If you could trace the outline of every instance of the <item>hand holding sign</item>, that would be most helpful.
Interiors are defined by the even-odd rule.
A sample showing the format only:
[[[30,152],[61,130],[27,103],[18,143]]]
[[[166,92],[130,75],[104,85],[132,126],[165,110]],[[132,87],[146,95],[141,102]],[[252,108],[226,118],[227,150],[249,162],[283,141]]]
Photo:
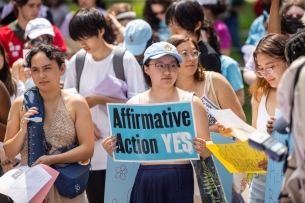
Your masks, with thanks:
[[[103,139],[102,145],[103,147],[110,156],[113,156],[113,151],[117,149],[119,147],[115,145],[117,144],[115,143],[117,142],[116,137],[113,135],[108,137],[104,140]]]
[[[206,150],[206,141],[204,139],[200,138],[193,138],[193,144],[194,142],[193,146],[195,147],[197,153],[202,157],[204,157],[203,155],[204,153],[205,148]],[[208,156],[204,156],[206,157]]]

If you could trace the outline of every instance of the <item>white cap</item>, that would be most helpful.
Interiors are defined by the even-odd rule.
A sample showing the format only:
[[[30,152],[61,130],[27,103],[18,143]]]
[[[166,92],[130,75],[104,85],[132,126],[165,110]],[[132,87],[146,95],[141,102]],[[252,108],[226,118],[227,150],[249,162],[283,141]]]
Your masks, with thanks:
[[[55,36],[52,25],[51,24],[47,19],[43,18],[36,18],[36,19],[29,21],[27,25],[26,24],[25,33],[25,37],[29,37],[30,39],[34,39],[42,35],[46,34],[50,35]]]
[[[217,0],[197,0],[197,2],[201,5],[216,5],[217,4]]]

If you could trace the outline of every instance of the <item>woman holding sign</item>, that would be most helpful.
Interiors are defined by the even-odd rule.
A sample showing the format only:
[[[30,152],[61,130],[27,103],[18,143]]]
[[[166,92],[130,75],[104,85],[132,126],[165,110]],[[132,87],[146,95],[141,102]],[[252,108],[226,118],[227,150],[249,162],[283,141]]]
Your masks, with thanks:
[[[166,42],[159,42],[152,45],[144,52],[144,59],[143,72],[146,83],[151,89],[130,99],[127,103],[132,104],[152,104],[173,102],[186,101],[191,101],[194,109],[193,113],[196,125],[197,137],[193,139],[193,144],[197,152],[203,159],[211,156],[211,152],[206,147],[206,142],[211,140],[209,133],[208,120],[205,108],[200,99],[192,93],[186,92],[175,87],[175,83],[178,75],[178,70],[182,61],[181,57],[174,46]],[[194,184],[194,176],[192,166],[190,160],[182,161],[152,162],[142,162],[138,171],[131,194],[130,203],[137,203],[164,202],[171,203],[182,202],[186,203],[197,202],[201,202],[201,198],[198,193],[194,196],[194,191],[197,187]],[[118,147],[113,144],[116,142],[115,136],[110,136],[103,141],[103,146],[108,153],[112,155],[113,151]]]

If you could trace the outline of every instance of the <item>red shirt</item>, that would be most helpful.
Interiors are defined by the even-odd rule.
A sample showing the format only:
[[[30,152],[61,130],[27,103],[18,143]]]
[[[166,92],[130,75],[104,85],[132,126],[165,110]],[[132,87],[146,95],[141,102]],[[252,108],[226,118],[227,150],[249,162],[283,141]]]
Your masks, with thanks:
[[[23,53],[24,45],[22,42],[9,27],[10,26],[4,26],[0,28],[0,42],[4,47],[7,53],[9,61],[9,65],[12,66],[13,63],[20,58],[23,58]],[[60,32],[59,28],[55,27],[57,26],[52,25],[55,33],[53,45],[54,45],[58,47],[64,52],[68,49],[67,48],[61,33]]]

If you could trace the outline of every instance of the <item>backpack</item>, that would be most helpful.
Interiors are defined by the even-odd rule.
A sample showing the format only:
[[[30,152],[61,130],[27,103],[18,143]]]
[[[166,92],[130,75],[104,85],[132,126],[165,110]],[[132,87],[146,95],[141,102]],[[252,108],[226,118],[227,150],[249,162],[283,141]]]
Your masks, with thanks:
[[[277,97],[278,102],[281,109],[283,113],[283,118],[289,125],[290,131],[292,131],[293,138],[295,143],[294,150],[288,162],[287,160],[284,167],[285,177],[284,182],[281,194],[279,198],[280,202],[292,202],[305,203],[305,132],[305,106],[304,108],[305,101],[305,97],[303,89],[305,85],[305,68],[303,68],[305,65],[305,56],[295,61],[286,71],[283,75],[280,83],[278,88]]]
[[[123,59],[126,49],[117,46],[114,48],[113,67],[114,71],[117,78],[122,80],[125,81],[125,76],[124,72]],[[76,88],[79,93],[80,82],[80,79],[84,65],[85,59],[87,52],[84,50],[82,49],[76,53]]]

